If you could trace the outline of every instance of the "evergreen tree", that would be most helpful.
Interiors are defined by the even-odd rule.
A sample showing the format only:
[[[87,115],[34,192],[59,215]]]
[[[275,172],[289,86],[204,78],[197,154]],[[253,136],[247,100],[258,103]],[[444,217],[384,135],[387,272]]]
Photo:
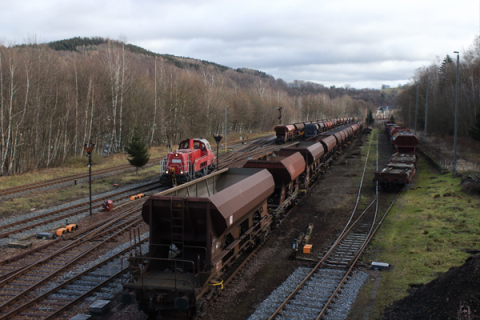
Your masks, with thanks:
[[[474,126],[469,130],[470,134],[474,140],[479,141],[480,141],[480,113],[477,113],[475,123],[474,121]]]
[[[148,148],[146,144],[141,141],[140,130],[137,126],[136,128],[135,126],[132,138],[126,150],[129,156],[128,160],[130,164],[136,167],[136,175],[138,175],[138,168],[143,167],[149,161],[150,155],[148,152]]]
[[[373,114],[371,109],[369,109],[367,115],[366,121],[367,125],[367,129],[369,125],[374,123],[374,121]]]
[[[390,121],[395,122],[395,118],[393,114],[390,118]]]

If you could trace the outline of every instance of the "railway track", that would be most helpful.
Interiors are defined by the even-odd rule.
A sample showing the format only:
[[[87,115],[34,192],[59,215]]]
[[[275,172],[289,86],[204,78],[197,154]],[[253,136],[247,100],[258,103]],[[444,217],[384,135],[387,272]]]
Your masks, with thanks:
[[[53,224],[57,222],[63,223],[66,219],[85,214],[89,211],[89,202],[87,201],[59,209],[46,213],[32,216],[21,220],[15,219],[8,223],[0,225],[0,239],[9,237],[22,232],[29,234],[22,234],[22,237],[33,235],[43,230],[38,229],[46,225]],[[259,156],[265,153],[272,152],[276,148],[272,145],[270,137],[266,137],[255,140],[250,144],[242,148],[237,152],[228,154],[227,156],[222,158],[220,165],[221,168],[227,167],[231,164],[247,157]],[[101,208],[103,200],[109,199],[117,201],[121,201],[129,198],[130,194],[122,196],[122,194],[129,193],[135,190],[139,190],[145,192],[159,188],[160,186],[159,182],[152,182],[152,183],[142,186],[120,191],[103,197],[96,198],[92,205],[92,209],[96,209]],[[117,166],[115,170],[118,170],[119,167],[127,167],[125,166]],[[271,147],[263,149],[265,145]],[[259,153],[258,148],[263,148]]]
[[[43,231],[38,228],[57,223],[64,223],[65,219],[70,219],[83,214],[84,215],[89,213],[89,201],[80,203],[45,213],[44,214],[34,215],[21,220],[15,219],[10,223],[6,223],[0,226],[0,238],[6,238],[19,233],[23,232],[22,237],[34,235],[38,232]],[[115,201],[120,201],[128,199],[134,190],[145,192],[152,190],[158,189],[160,186],[159,182],[152,182],[144,185],[122,190],[96,199],[92,203],[92,209],[97,209],[101,207],[104,200],[108,199],[112,199]]]
[[[337,319],[345,317],[339,315],[331,305],[338,297],[339,293],[344,286],[356,281],[359,277],[352,277],[356,263],[379,227],[398,196],[398,194],[392,199],[392,194],[378,193],[378,186],[376,186],[375,195],[372,201],[364,209],[359,210],[361,194],[364,187],[363,183],[368,161],[369,154],[367,152],[362,177],[358,191],[357,198],[349,220],[338,237],[330,247],[319,259],[320,259],[313,268],[300,268],[263,302],[256,311],[249,319]],[[380,209],[385,209],[383,216],[378,219],[378,213]],[[376,166],[378,167],[378,139],[377,146]],[[381,202],[383,208],[379,206]]]
[[[28,318],[49,319],[59,315],[74,303],[86,297],[94,291],[106,286],[113,286],[112,282],[124,269],[119,256],[134,247],[122,250],[117,256],[110,258],[108,262],[104,261],[100,264],[87,268],[90,275],[83,273],[53,286],[52,281],[62,277],[61,273],[69,273],[69,269],[81,263],[82,259],[99,248],[90,244],[99,242],[104,245],[113,240],[115,235],[107,236],[107,231],[99,231],[95,228],[95,234],[86,233],[83,237],[76,233],[54,241],[40,249],[36,249],[30,253],[8,259],[0,262],[0,298],[6,296],[6,300],[0,299],[0,319],[9,319],[13,317],[20,319]],[[225,163],[232,164],[248,157],[257,157],[274,151],[279,148],[265,139],[244,148],[228,156]],[[123,221],[121,232],[125,232],[141,222],[141,218]],[[72,254],[74,249],[72,244],[64,245],[64,241],[83,244],[78,246],[79,253]],[[57,268],[52,261],[61,261],[62,267]],[[49,272],[51,268],[59,269],[57,273]],[[234,274],[226,280],[227,284],[235,275]],[[19,280],[23,275],[27,277],[25,281]],[[258,248],[241,265],[257,252]],[[79,258],[72,258],[73,254]],[[106,221],[98,224],[106,224]],[[80,230],[84,233],[88,230]],[[294,145],[294,143],[285,146]]]
[[[87,229],[83,230],[36,250],[31,250],[19,256],[0,262],[0,319],[25,319],[33,317],[40,319],[48,319],[58,314],[67,308],[73,303],[112,282],[126,266],[122,266],[119,257],[132,249],[132,245],[116,249],[106,258],[92,263],[92,258],[100,256],[109,248],[119,246],[111,243],[119,238],[124,240],[126,234],[133,228],[144,222],[139,213],[143,202],[127,206],[113,219],[102,221]],[[149,239],[144,238],[134,244],[136,246]]]
[[[69,182],[73,184],[79,180],[88,178],[88,173],[79,173],[81,174],[70,175],[47,180],[37,182],[19,186],[4,189],[0,189],[0,198],[29,191],[33,191],[37,189],[48,188]],[[92,178],[100,176],[130,169],[135,169],[129,164],[125,164],[103,169],[96,170],[92,172]],[[149,163],[145,167],[153,166],[162,159],[160,158],[150,159]]]
[[[71,223],[74,217],[88,214],[89,208],[89,201],[85,201],[80,203],[52,211],[41,214],[29,214],[23,219],[14,218],[8,220],[2,225],[0,225],[0,239],[5,239],[14,235],[20,234],[20,237],[26,237],[34,235],[39,232],[48,225],[52,228],[58,228],[54,223],[63,224],[66,219],[70,219]],[[96,210],[101,207],[104,200],[109,199],[117,202],[128,199],[133,191],[140,192],[147,192],[151,190],[158,189],[161,185],[157,181],[148,184],[119,191],[109,195],[96,198],[92,204],[92,209]],[[248,155],[253,155],[258,147],[265,144],[268,138],[261,138],[252,142],[253,146],[249,145],[245,146],[244,150],[241,154],[227,155],[228,158],[235,161],[242,157],[246,157],[248,151]],[[115,170],[121,167],[127,166],[117,166]],[[8,242],[3,241],[5,246]],[[227,163],[222,161],[222,164]],[[0,240],[0,246],[2,241]]]
[[[40,189],[50,188],[54,186],[69,183],[73,184],[77,181],[88,178],[88,173],[80,173],[46,180],[28,184],[8,188],[0,189],[0,198],[9,197],[29,191],[31,192]],[[122,164],[124,165],[119,165],[108,168],[96,170],[92,172],[92,178],[100,176],[130,169],[135,169],[129,164]],[[267,137],[255,139],[249,144],[244,147],[240,144],[235,144],[235,146],[241,146],[240,150],[244,149],[249,149],[251,143],[252,144],[257,147],[261,145],[258,141],[264,141],[270,139],[271,137]],[[148,164],[144,167],[149,167],[159,163],[164,158],[155,158],[150,160]],[[235,158],[236,151],[222,158],[222,163],[224,159]],[[228,159],[227,164],[222,166],[223,168],[228,166]]]
[[[247,160],[252,159],[257,159],[275,151],[281,148],[273,142],[275,141],[270,136],[268,137],[260,138],[248,144],[234,152],[230,153],[222,158],[219,164],[218,170],[223,169],[229,167],[242,167]],[[286,147],[293,146],[299,142],[292,142],[294,143],[285,144],[280,147]]]

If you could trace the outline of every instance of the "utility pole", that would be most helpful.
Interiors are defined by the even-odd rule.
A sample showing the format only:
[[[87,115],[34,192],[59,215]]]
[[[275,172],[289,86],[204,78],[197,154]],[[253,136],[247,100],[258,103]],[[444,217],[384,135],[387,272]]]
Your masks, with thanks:
[[[84,148],[87,154],[89,161],[88,160],[89,176],[89,185],[90,203],[90,216],[92,216],[92,199],[91,180],[91,153],[95,145],[95,144],[90,141],[88,147],[87,144],[84,144]]]
[[[225,152],[227,152],[227,110],[228,106],[225,106]]]
[[[458,99],[458,91],[459,71],[459,54],[458,50],[453,52],[457,54],[457,60],[456,77],[455,98],[455,107],[454,128],[454,150],[452,172],[453,177],[457,176],[456,175],[456,170],[457,150],[457,119]]]
[[[426,95],[425,100],[426,98],[425,107],[425,116],[424,133],[424,144],[426,147],[427,131],[427,117],[428,99],[428,75],[426,78]]]
[[[411,105],[411,101],[409,99],[409,103],[408,116],[408,127],[410,130],[411,126],[411,114],[410,109]]]
[[[419,87],[417,82],[416,85],[416,100],[415,117],[415,122],[414,126],[415,130],[415,136],[417,133],[417,118],[418,102],[418,93]]]

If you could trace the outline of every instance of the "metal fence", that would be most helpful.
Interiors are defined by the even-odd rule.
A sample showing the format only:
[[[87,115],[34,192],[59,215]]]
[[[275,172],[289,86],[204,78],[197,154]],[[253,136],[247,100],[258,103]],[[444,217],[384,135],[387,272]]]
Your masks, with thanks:
[[[422,144],[418,144],[417,149],[431,160],[434,164],[438,166],[440,170],[445,171],[451,171],[453,168],[453,159],[448,159],[432,148]],[[476,172],[480,172],[480,160],[476,160],[474,161],[462,158],[457,158],[457,168],[456,168],[458,172],[466,172],[471,171]]]

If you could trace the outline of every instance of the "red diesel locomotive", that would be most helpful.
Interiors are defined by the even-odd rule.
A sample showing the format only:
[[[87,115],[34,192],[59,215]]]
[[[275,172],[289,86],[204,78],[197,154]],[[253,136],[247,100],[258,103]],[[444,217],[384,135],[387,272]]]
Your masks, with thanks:
[[[162,164],[162,174],[160,178],[160,182],[169,186],[173,186],[181,184],[209,174],[215,170],[215,156],[211,149],[209,142],[206,139],[196,138],[194,139],[188,139],[184,140],[179,144],[179,148],[172,152],[168,153]]]

